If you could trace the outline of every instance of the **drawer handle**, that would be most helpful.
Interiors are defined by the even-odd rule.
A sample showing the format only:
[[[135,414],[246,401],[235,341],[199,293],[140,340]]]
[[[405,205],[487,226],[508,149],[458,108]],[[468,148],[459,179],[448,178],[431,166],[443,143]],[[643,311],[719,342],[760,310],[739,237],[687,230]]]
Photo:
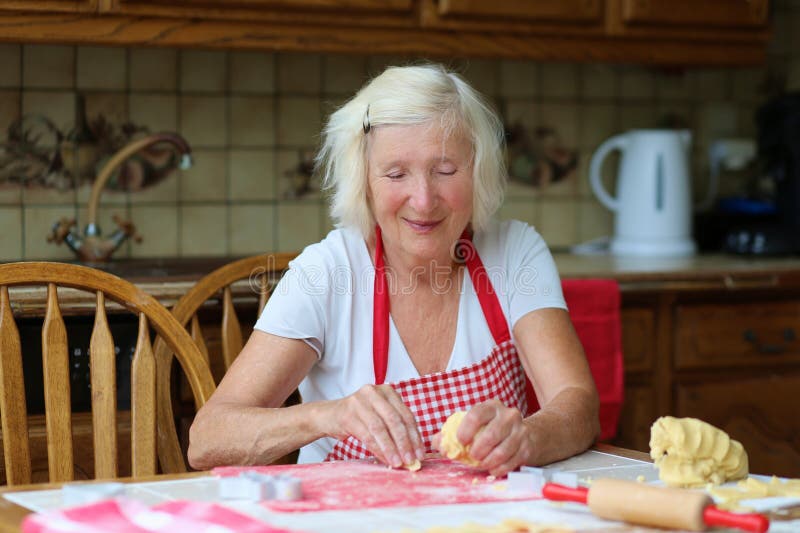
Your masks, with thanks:
[[[762,343],[759,339],[757,334],[753,330],[748,329],[743,332],[743,338],[754,346],[757,352],[764,354],[783,354],[789,349],[788,345],[796,340],[796,335],[793,328],[785,328],[782,335],[785,343],[781,345],[765,343]]]

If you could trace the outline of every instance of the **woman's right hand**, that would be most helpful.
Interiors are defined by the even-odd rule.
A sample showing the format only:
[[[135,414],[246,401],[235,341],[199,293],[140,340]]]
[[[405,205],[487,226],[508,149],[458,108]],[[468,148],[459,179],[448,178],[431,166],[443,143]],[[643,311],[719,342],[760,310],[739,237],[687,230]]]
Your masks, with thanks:
[[[351,395],[333,402],[333,415],[330,419],[333,423],[327,433],[339,440],[343,440],[350,436],[360,440],[370,452],[387,465],[398,468],[424,458],[424,447],[414,416],[395,390],[390,385],[365,385]]]

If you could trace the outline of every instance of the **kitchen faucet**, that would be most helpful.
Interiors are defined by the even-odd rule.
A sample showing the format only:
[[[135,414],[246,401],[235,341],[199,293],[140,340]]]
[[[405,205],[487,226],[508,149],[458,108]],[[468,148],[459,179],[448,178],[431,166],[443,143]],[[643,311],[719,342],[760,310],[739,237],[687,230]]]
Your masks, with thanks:
[[[119,227],[107,238],[101,238],[101,230],[97,223],[97,209],[101,191],[117,167],[139,151],[157,143],[168,142],[174,145],[181,155],[179,168],[186,169],[192,166],[191,150],[185,139],[176,133],[155,133],[131,142],[114,154],[102,168],[93,184],[88,204],[88,220],[82,237],[73,228],[76,223],[75,219],[63,218],[54,224],[47,241],[59,244],[64,241],[82,262],[101,262],[108,261],[115,250],[128,238],[135,235],[135,226],[129,221],[124,221],[114,215],[114,221]]]

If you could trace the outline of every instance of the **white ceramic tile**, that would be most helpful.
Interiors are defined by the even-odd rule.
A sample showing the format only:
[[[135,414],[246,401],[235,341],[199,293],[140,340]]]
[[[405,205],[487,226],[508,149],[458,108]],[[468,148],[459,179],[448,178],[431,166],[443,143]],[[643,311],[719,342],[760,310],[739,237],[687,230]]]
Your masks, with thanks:
[[[732,102],[712,102],[707,104],[699,111],[698,122],[698,127],[696,131],[696,142],[703,144],[708,145],[714,140],[720,138],[737,136],[739,121],[739,105]]]
[[[222,51],[192,50],[182,50],[179,57],[180,73],[180,81],[179,85],[181,92],[201,92],[220,93],[225,90],[227,78],[227,62],[226,53]]]
[[[22,185],[15,183],[0,183],[0,206],[9,205],[17,205],[21,204],[22,198]]]
[[[317,98],[291,97],[280,97],[278,104],[278,135],[277,142],[281,147],[294,146],[315,146],[318,142],[322,125],[320,103]]]
[[[614,214],[596,200],[594,199],[587,199],[578,203],[578,242],[585,242],[597,238],[605,236],[611,236],[613,233]]]
[[[73,89],[75,82],[75,48],[70,46],[50,45],[23,45],[23,87],[30,88]]]
[[[548,246],[567,246],[575,244],[578,238],[577,226],[576,207],[575,201],[563,201],[551,199],[543,200],[537,205],[540,212],[538,230],[542,235]]]
[[[164,49],[134,48],[130,51],[130,90],[154,90],[169,91],[177,88],[178,55],[178,51],[174,49]]]
[[[465,63],[462,75],[477,91],[487,97],[498,93],[499,69],[498,62],[493,60],[473,59],[468,59]]]
[[[21,112],[21,102],[20,91],[13,89],[0,90],[0,133],[0,139],[6,140],[7,136],[7,127],[20,116]]]
[[[130,121],[139,126],[146,126],[151,132],[166,131],[176,131],[178,122],[178,101],[177,96],[170,94],[132,93],[128,97]]]
[[[0,46],[0,69],[2,69],[3,75],[0,79],[0,87],[4,87],[15,88],[20,86],[22,78],[21,67],[22,62],[21,58],[22,50],[22,46],[18,44],[10,44],[2,43]]]
[[[766,75],[766,68],[740,68],[733,71],[733,88],[732,97],[738,101],[752,101],[761,99],[760,87],[764,80]]]
[[[662,100],[689,100],[693,95],[695,88],[694,83],[696,79],[685,70],[680,72],[660,72],[655,76],[656,88],[656,97]]]
[[[165,206],[138,205],[131,208],[131,218],[142,238],[142,242],[131,246],[131,257],[169,257],[178,255],[178,210],[175,205]]]
[[[179,173],[180,171],[176,168],[158,182],[140,191],[132,191],[129,195],[131,203],[136,204],[146,203],[173,204],[178,201]]]
[[[578,110],[577,106],[570,104],[563,104],[544,101],[541,105],[540,127],[547,127],[551,128],[556,132],[566,148],[571,149],[575,148],[579,142],[578,129],[579,125],[578,118]]]
[[[312,164],[315,153],[314,149],[282,149],[277,151],[275,179],[278,198],[283,199],[321,199],[321,185],[318,176],[314,175],[308,178],[307,174],[300,171],[303,165]]]
[[[77,89],[114,89],[121,90],[127,87],[127,56],[125,48],[99,47],[90,47],[82,46],[77,48]]]
[[[521,124],[530,131],[532,131],[541,124],[541,111],[538,105],[532,100],[515,100],[508,100],[505,106],[505,115],[504,120],[507,126],[510,126],[517,123]]]
[[[230,53],[228,63],[229,88],[232,93],[275,93],[275,55],[268,52],[257,52],[235,51]]]
[[[579,86],[578,82],[579,72],[578,66],[567,63],[546,63],[540,66],[540,79],[541,93],[544,98],[569,99],[575,98],[579,92]]]
[[[231,223],[229,237],[231,255],[248,255],[274,251],[275,221],[275,206],[265,203],[260,204],[235,205],[231,207]]]
[[[185,202],[210,201],[224,201],[227,194],[227,178],[228,152],[220,150],[201,150],[193,150],[194,165],[189,169],[180,171],[179,186],[180,199]]]
[[[118,91],[87,91],[83,93],[85,97],[85,106],[86,114],[90,124],[94,122],[100,114],[110,124],[117,130],[128,121],[128,97],[124,92]]]
[[[367,80],[367,61],[365,57],[354,55],[327,55],[323,57],[323,71],[324,71],[322,91],[326,94],[336,94],[350,96],[356,92]]]
[[[796,91],[800,90],[800,55],[795,59],[790,60],[788,65],[787,72],[787,78],[786,89],[790,91]]]
[[[277,85],[278,91],[283,95],[304,94],[320,94],[322,87],[322,57],[316,54],[302,53],[282,53],[277,56],[277,64],[278,68]]]
[[[612,66],[596,64],[586,64],[581,67],[582,69],[580,83],[581,89],[580,94],[585,99],[602,99],[609,100],[615,98],[617,94],[618,77],[618,73],[616,68]]]
[[[321,237],[321,216],[323,208],[321,204],[313,202],[301,202],[287,201],[278,205],[277,229],[277,237],[276,250],[287,252],[299,251],[308,245],[318,241]]]
[[[656,109],[651,104],[627,104],[619,107],[618,123],[620,131],[626,131],[631,129],[652,128],[656,127],[657,118]]]
[[[618,132],[617,123],[617,111],[616,106],[609,104],[583,104],[578,109],[578,114],[580,125],[579,145],[582,151],[595,149],[601,143],[613,135]]]
[[[696,100],[719,100],[727,97],[731,87],[731,73],[729,69],[717,68],[707,68],[693,71],[688,74],[695,78],[693,84],[694,85],[693,94]]]
[[[526,222],[534,227],[537,222],[537,206],[534,199],[520,199],[506,198],[504,202],[499,209],[495,217],[501,220],[520,220]]]
[[[233,96],[229,98],[230,112],[230,142],[232,146],[243,147],[265,147],[275,145],[275,107],[273,97],[251,96]],[[302,120],[302,116],[297,119]]]
[[[218,256],[227,254],[227,238],[228,232],[227,209],[226,205],[208,204],[204,205],[184,205],[179,207],[180,217],[180,255],[185,257],[190,256]]]
[[[52,226],[62,218],[75,218],[75,206],[49,206],[45,207],[35,206],[26,206],[23,211],[24,221],[24,256],[25,260],[40,259],[72,259],[73,254],[65,244],[58,245],[47,242],[47,238],[50,234]]]
[[[505,97],[534,97],[537,93],[537,87],[538,75],[537,66],[534,62],[528,61],[516,61],[502,60],[500,63],[500,94]]]
[[[23,241],[22,211],[21,207],[0,206],[0,227],[4,229],[0,233],[0,261],[13,261],[22,259],[23,255],[22,245]]]
[[[187,96],[180,97],[179,108],[180,117],[179,124],[180,131],[193,147],[221,147],[226,145],[228,137],[226,99],[222,97],[215,97]]]
[[[644,68],[636,67],[631,67],[621,70],[619,78],[619,95],[622,100],[646,100],[654,98],[655,94],[655,86],[654,77],[652,73]]]
[[[69,187],[62,189],[54,187],[47,187],[37,186],[23,188],[22,193],[22,203],[27,205],[58,204],[74,204],[76,201],[76,194],[75,189]]]
[[[231,150],[230,155],[230,201],[253,201],[274,199],[276,191],[275,174],[275,156],[273,151],[261,150]]]
[[[22,94],[22,110],[23,114],[33,113],[43,115],[56,125],[56,127],[63,131],[67,131],[71,128],[75,121],[75,92],[71,91],[24,91]],[[45,140],[43,144],[50,141]]]

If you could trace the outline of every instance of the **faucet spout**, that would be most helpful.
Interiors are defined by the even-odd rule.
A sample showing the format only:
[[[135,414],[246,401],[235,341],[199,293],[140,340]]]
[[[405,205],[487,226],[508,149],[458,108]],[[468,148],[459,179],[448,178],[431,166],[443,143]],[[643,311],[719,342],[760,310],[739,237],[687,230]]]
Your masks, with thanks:
[[[86,231],[86,235],[99,236],[101,231],[97,225],[97,209],[101,192],[107,182],[119,165],[141,150],[156,143],[168,142],[174,145],[179,152],[181,157],[179,166],[182,170],[192,166],[191,150],[187,141],[182,137],[175,133],[162,132],[149,135],[130,143],[113,155],[102,168],[93,184],[88,205],[88,217]]]

